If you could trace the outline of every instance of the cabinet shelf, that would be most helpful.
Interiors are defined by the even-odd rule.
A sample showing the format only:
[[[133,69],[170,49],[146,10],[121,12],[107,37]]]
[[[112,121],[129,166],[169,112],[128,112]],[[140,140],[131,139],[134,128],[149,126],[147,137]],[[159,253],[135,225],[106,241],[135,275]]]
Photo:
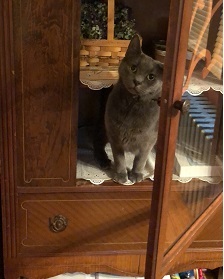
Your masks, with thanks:
[[[106,87],[106,88],[117,82],[118,78],[118,66],[110,66],[106,67],[94,66],[90,66],[88,67],[80,67],[80,82],[84,85],[88,86],[91,90],[99,90]],[[204,79],[202,78],[201,74],[203,67],[203,63],[199,63],[199,64],[192,74],[189,85],[185,87],[185,82],[188,74],[187,70],[184,77],[184,84],[183,82],[184,87],[183,91],[187,91],[193,95],[198,95],[205,91],[207,91],[211,88],[216,91],[223,93],[223,81],[217,78],[210,74]]]

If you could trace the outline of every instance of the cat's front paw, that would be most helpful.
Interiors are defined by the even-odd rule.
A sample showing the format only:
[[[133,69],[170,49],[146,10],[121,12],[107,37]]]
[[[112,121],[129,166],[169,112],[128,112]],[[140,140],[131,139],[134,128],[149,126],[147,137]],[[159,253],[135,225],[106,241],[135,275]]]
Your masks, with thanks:
[[[119,183],[122,184],[126,183],[128,181],[128,177],[127,173],[115,173],[113,179],[114,181]]]
[[[144,177],[142,173],[138,173],[134,172],[131,171],[129,174],[129,181],[130,179],[133,183],[140,182],[144,179]]]

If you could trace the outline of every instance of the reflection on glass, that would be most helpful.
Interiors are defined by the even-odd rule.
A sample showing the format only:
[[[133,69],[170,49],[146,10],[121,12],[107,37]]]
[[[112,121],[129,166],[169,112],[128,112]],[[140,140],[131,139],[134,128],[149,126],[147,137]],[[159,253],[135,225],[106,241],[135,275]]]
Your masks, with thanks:
[[[223,28],[222,1],[202,0],[194,0],[188,44],[188,51],[186,65],[186,74],[184,80],[182,99],[190,99],[190,111],[180,117],[179,128],[175,155],[175,159],[169,204],[167,235],[167,242],[166,249],[170,249],[194,222],[218,196],[222,191],[223,155],[223,100],[222,96],[223,86],[222,76],[223,62]]]
[[[194,0],[193,12],[191,20],[191,26],[189,36],[188,47],[190,54],[191,52],[189,67],[184,84],[184,92],[193,84],[199,93],[203,90],[207,90],[211,87],[216,87],[217,90],[222,90],[222,83],[221,81],[222,77],[223,55],[223,24],[222,5],[222,1],[202,0]]]
[[[221,95],[215,91],[210,91],[197,96],[193,96],[186,92],[183,96],[183,99],[189,99],[191,104],[189,112],[181,116],[178,135],[175,159],[175,173],[180,179],[183,178],[203,178],[208,181],[213,182],[222,180],[222,142],[220,138],[222,134],[222,127],[220,127],[222,104]],[[213,102],[217,103],[218,99],[220,103],[216,104]]]
[[[185,115],[181,115],[179,126],[176,148],[174,170],[169,201],[169,205],[167,235],[167,243],[166,248],[169,249],[185,232],[222,191],[223,169],[223,139],[222,106],[223,102],[222,93],[210,90],[199,95],[194,96],[185,91],[182,98],[190,100],[191,105],[189,111]]]
[[[196,179],[193,179],[189,182],[185,183],[181,183],[177,181],[172,181],[172,185],[170,195],[169,202],[168,219],[166,235],[166,244],[165,248],[167,252],[174,244],[186,231],[193,223],[203,212],[218,196],[222,191],[222,182],[215,184],[200,180]]]

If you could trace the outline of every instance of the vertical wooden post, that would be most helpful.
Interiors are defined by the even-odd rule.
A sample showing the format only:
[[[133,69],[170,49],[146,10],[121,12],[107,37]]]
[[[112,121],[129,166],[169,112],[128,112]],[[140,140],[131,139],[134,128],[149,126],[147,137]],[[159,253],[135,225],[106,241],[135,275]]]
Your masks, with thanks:
[[[108,18],[107,35],[107,40],[113,40],[114,38],[114,18],[115,4],[115,0],[108,0]]]
[[[163,263],[165,251],[166,229],[168,218],[169,198],[175,151],[177,133],[179,122],[179,115],[173,111],[173,102],[181,99],[183,84],[183,80],[185,69],[186,58],[188,37],[193,4],[193,0],[183,1],[185,0],[171,0],[167,41],[167,45],[164,71],[163,78],[163,87],[160,108],[160,114],[156,160],[152,198],[150,219],[145,272],[145,279],[160,279],[165,275],[163,267]]]

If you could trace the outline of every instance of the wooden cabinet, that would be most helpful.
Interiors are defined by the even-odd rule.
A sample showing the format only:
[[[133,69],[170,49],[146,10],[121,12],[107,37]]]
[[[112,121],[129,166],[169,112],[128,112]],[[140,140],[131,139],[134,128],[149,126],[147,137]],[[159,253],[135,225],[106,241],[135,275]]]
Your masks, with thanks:
[[[121,186],[109,180],[98,186],[76,178],[78,122],[79,62],[80,36],[79,32],[80,12],[80,2],[76,0],[45,1],[39,0],[20,1],[14,0],[0,0],[1,26],[0,30],[1,84],[1,158],[2,162],[1,191],[4,273],[5,279],[18,278],[45,278],[67,272],[106,272],[122,275],[146,276],[148,278],[158,278],[167,273],[198,267],[214,268],[222,265],[222,196],[221,181],[211,194],[208,182],[196,179],[184,184],[177,181],[172,184],[171,179],[177,133],[179,114],[173,106],[175,101],[180,100],[185,66],[185,59],[192,6],[190,2],[172,0],[171,4],[167,42],[167,59],[165,63],[164,85],[161,103],[161,115],[157,148],[158,152],[154,183],[149,180],[130,186]],[[195,208],[188,207],[189,198],[184,199],[183,191],[188,186],[188,193],[194,193],[190,189],[197,189],[208,194],[206,199],[196,200],[203,203],[199,212],[195,214]]]

